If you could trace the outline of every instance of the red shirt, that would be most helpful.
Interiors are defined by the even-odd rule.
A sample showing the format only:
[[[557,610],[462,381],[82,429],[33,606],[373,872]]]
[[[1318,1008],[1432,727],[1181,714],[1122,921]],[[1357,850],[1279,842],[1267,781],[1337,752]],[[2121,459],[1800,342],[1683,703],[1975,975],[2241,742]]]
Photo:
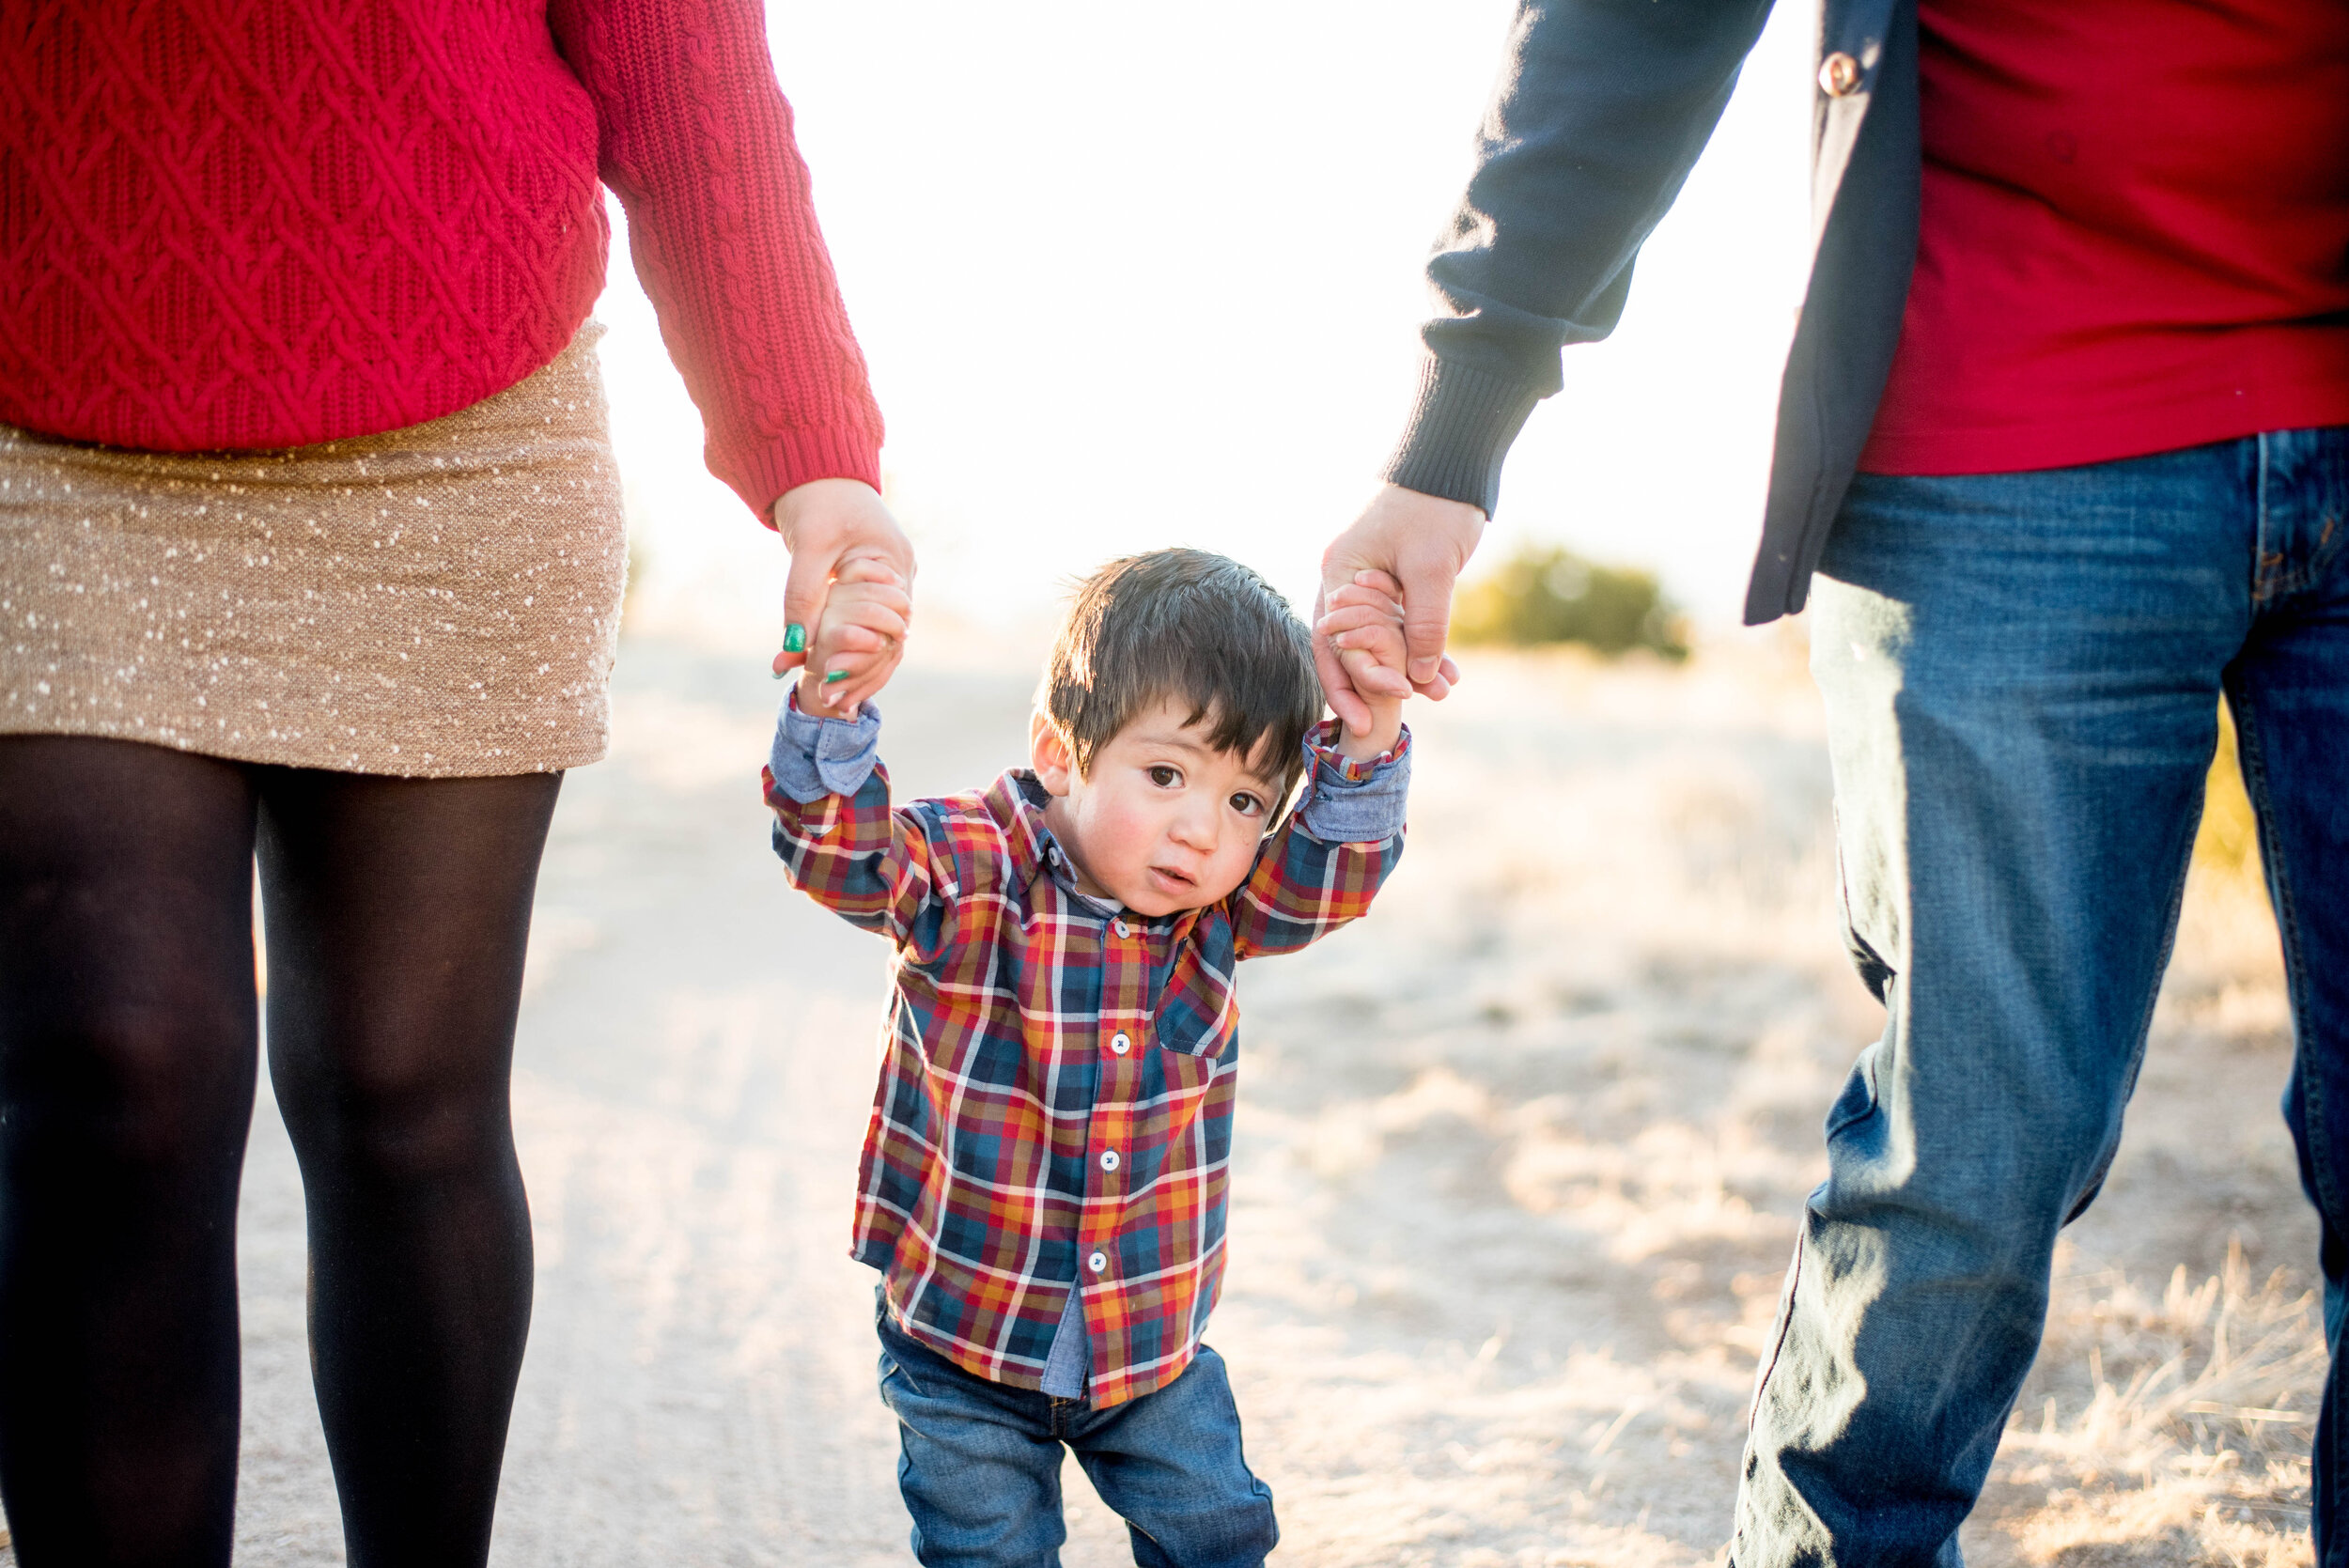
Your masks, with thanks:
[[[782,490],[818,476],[877,480],[881,423],[838,294],[768,52],[760,0],[47,0],[0,6],[0,422],[73,440],[158,451],[281,448],[397,428],[456,411],[517,383],[562,351],[601,291],[608,239],[599,178],[628,204],[635,262],[708,428],[709,466],[762,514]]]
[[[2058,467],[2156,452],[2271,429],[2349,423],[2349,7],[2326,0],[1921,0],[1922,217],[1917,263],[1896,360],[1860,468],[1885,474],[1987,473]]]

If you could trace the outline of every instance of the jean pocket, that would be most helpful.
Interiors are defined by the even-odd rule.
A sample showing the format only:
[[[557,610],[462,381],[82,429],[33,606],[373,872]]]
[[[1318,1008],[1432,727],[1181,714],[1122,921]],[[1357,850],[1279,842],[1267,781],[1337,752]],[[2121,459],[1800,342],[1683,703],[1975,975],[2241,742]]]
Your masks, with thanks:
[[[930,1395],[910,1366],[885,1348],[879,1358],[879,1387],[884,1403],[894,1408],[894,1403],[891,1396],[893,1384],[900,1386],[917,1399],[928,1399]]]
[[[884,1296],[877,1289],[877,1334],[879,1341],[879,1371],[884,1400],[888,1397],[888,1387],[893,1379],[899,1381],[916,1396],[927,1398],[927,1394],[912,1365],[920,1357],[931,1353],[903,1331],[892,1318]]]

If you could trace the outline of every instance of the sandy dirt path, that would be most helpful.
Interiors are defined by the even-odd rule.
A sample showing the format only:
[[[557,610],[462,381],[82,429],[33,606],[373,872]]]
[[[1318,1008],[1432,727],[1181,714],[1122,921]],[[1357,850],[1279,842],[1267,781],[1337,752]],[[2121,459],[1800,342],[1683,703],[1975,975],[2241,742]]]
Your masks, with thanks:
[[[1372,919],[1306,954],[1242,970],[1243,1065],[1229,1284],[1211,1336],[1232,1365],[1253,1461],[1280,1500],[1283,1568],[1678,1568],[1711,1561],[1727,1533],[1744,1402],[1804,1194],[1821,1174],[1818,1120],[1879,1016],[1841,958],[1817,705],[1789,649],[1750,641],[1687,672],[1563,660],[1479,660],[1455,701],[1422,712],[1411,846]],[[792,893],[770,857],[754,784],[779,691],[751,660],[633,639],[618,672],[614,757],[568,781],[545,866],[519,1052],[515,1113],[537,1239],[537,1315],[512,1432],[494,1559],[502,1566],[907,1563],[891,1429],[872,1389],[870,1275],[842,1255],[856,1150],[871,1089],[884,949]],[[2273,1105],[2289,1056],[2271,933],[2248,903],[2195,902],[2108,1195],[2064,1242],[2052,1332],[1967,1545],[1978,1566],[2306,1562],[2306,1424],[2322,1362],[2310,1301],[2314,1237]],[[303,1343],[301,1201],[283,1131],[266,1102],[257,1114],[241,1223],[247,1395],[240,1563],[305,1568],[342,1560]],[[1029,675],[910,672],[888,693],[888,756],[902,789],[936,792],[989,778],[1020,744]],[[1128,1562],[1119,1529],[1071,1469],[1069,1568]]]

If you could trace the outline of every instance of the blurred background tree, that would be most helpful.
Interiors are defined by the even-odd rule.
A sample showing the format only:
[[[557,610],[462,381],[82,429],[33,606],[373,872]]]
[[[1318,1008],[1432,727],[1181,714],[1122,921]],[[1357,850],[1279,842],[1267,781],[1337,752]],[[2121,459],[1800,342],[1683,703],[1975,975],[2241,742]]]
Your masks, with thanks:
[[[1686,625],[1677,609],[1663,595],[1652,572],[1596,565],[1563,548],[1526,544],[1490,574],[1464,586],[1455,604],[1452,636],[1459,643],[1529,646],[1575,643],[1610,656],[1643,648],[1676,662],[1688,657]]]

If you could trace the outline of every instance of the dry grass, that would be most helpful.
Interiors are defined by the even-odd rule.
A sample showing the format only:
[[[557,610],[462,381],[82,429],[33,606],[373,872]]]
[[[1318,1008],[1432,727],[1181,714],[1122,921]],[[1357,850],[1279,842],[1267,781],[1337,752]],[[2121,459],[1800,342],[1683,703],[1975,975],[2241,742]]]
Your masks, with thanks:
[[[2108,1561],[2278,1565],[2307,1561],[2308,1439],[2326,1363],[2314,1294],[2295,1287],[2280,1269],[2255,1287],[2238,1245],[2221,1272],[2195,1286],[2181,1265],[2158,1296],[2113,1275],[2069,1278],[2061,1283],[2033,1392],[2012,1424],[1999,1454],[1992,1506],[2004,1500],[2011,1560],[2078,1568]]]

